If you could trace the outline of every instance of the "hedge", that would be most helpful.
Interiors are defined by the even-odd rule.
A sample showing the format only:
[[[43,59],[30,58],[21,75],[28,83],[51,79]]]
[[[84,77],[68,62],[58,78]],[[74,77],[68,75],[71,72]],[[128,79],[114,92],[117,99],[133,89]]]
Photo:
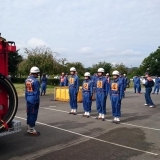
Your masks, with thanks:
[[[49,85],[53,85],[58,86],[60,83],[59,79],[48,79],[47,85],[48,84]],[[26,79],[27,78],[11,78],[12,83],[24,83]],[[80,79],[79,82],[80,87],[81,86],[83,81],[83,79]]]

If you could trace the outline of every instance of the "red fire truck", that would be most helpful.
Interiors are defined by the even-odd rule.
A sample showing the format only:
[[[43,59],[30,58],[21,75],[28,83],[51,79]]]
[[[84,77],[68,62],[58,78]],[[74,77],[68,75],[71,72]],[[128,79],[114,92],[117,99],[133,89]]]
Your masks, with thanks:
[[[18,98],[16,90],[14,86],[8,77],[8,54],[13,54],[11,53],[16,52],[16,49],[15,42],[11,41],[7,41],[5,38],[1,37],[1,33],[0,36],[0,137],[11,134],[16,133],[21,131],[21,122],[14,119],[18,108]]]

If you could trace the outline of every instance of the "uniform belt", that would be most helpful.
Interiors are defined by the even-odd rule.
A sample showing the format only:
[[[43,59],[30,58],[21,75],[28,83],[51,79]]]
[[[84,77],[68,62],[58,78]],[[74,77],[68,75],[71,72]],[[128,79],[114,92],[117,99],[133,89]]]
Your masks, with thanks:
[[[106,92],[104,91],[95,91],[98,92]]]
[[[85,93],[91,93],[88,91],[84,91],[86,92],[82,92]]]
[[[69,88],[77,88],[74,86],[69,86]]]

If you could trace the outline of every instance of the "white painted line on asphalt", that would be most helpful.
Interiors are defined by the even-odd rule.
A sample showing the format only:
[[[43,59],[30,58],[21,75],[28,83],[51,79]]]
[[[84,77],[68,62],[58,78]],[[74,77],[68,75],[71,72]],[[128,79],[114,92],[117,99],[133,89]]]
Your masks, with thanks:
[[[50,125],[40,122],[35,122],[38,124],[46,126],[52,128],[56,129],[70,133],[81,136],[86,138],[95,140],[101,142],[102,142],[113,145],[124,148],[140,152],[149,154],[157,156],[159,154],[151,152],[138,149],[126,146],[111,142],[103,140],[93,137],[81,134],[82,133],[79,133],[68,130],[54,126]],[[26,118],[21,118],[23,117],[14,116],[17,118],[22,120],[26,120]]]
[[[55,106],[48,106],[52,108],[57,107]]]
[[[123,123],[121,122],[120,124],[131,126],[141,128],[147,129],[151,130],[160,131],[160,129],[156,128],[147,127],[143,126],[136,125],[127,123]],[[56,111],[61,112],[69,113],[66,111],[60,110],[49,108],[43,107],[43,109]],[[104,119],[107,121],[111,122],[113,120]],[[90,117],[95,119],[97,117],[91,116]],[[79,115],[84,115],[82,114],[76,114]]]

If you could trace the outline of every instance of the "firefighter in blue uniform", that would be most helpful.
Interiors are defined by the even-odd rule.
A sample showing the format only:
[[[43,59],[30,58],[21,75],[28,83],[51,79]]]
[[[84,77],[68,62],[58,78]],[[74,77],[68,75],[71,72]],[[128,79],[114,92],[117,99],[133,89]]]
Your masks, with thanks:
[[[123,74],[124,78],[124,93],[123,97],[125,97],[125,93],[127,86],[128,82],[128,78],[127,78],[126,74]]]
[[[136,83],[137,79],[137,76],[135,76],[133,77],[134,89],[134,93],[136,93],[137,89]]]
[[[70,70],[70,74],[72,75],[68,76],[69,95],[70,101],[71,112],[70,110],[69,114],[71,114],[76,115],[78,106],[77,103],[77,97],[79,89],[79,79],[77,75],[76,76],[76,71],[75,67],[71,67]]]
[[[123,86],[123,99],[125,96],[125,79],[122,73],[119,73],[119,82],[120,80]]]
[[[106,74],[107,84],[107,96],[110,88],[110,80],[109,73]]]
[[[152,94],[156,94],[155,93],[157,90],[157,94],[158,96],[159,90],[160,80],[158,76],[156,76],[155,81],[154,92],[153,90]]]
[[[37,81],[38,75],[40,71],[38,67],[32,67],[30,70],[30,76],[26,79],[25,84],[25,96],[27,107],[27,122],[28,128],[27,132],[31,134],[37,134],[37,131],[35,129],[35,123],[37,119],[39,107],[40,101],[40,84],[38,80]]]
[[[107,84],[107,82],[106,77],[103,76],[104,72],[104,69],[103,68],[99,68],[98,71],[98,75],[94,84],[94,85],[96,92],[96,104],[97,110],[99,114],[97,118],[96,116],[96,119],[102,119],[103,122],[105,120],[106,108],[106,102],[108,90],[108,86],[106,86],[110,84]]]
[[[64,86],[68,86],[68,73],[65,74],[64,82]]]
[[[45,73],[43,73],[41,80],[41,96],[46,94],[47,82],[48,79],[47,78]]]
[[[114,70],[112,74],[113,76],[113,80],[110,85],[110,95],[112,110],[112,114],[114,118],[112,122],[113,123],[119,124],[120,123],[121,111],[121,101],[123,97],[124,87],[122,81],[119,77],[119,73],[116,69],[115,72]]]
[[[83,104],[84,112],[83,116],[86,116],[88,119],[90,116],[92,102],[93,90],[93,82],[90,77],[90,73],[88,72],[87,72],[84,74],[85,80],[83,81],[82,88]]]
[[[148,106],[151,108],[154,108],[155,106],[152,100],[150,95],[152,91],[152,87],[154,86],[154,82],[149,73],[147,71],[145,74],[145,78],[142,82],[142,83],[145,87],[145,99],[146,103],[143,105]]]
[[[136,86],[137,84],[137,88],[139,95],[141,92],[141,83],[140,76],[138,76],[137,78],[137,82]]]

